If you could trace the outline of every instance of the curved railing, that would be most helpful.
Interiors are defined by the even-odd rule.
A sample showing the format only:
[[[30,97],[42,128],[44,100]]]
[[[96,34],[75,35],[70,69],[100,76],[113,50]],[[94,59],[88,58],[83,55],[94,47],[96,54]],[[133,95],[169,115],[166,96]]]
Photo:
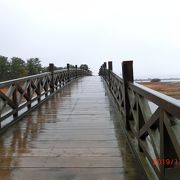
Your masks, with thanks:
[[[28,113],[30,111],[35,108],[64,86],[71,81],[76,78],[86,75],[90,75],[90,73],[84,70],[77,68],[69,68],[69,66],[65,69],[54,71],[54,67],[52,63],[50,66],[50,72],[40,74],[21,78],[3,82],[0,83],[0,133],[4,129],[18,120]]]
[[[180,106],[179,102],[175,99],[150,89],[138,84],[133,81],[133,74],[132,61],[125,61],[122,65],[123,78],[121,78],[112,72],[112,62],[109,62],[109,69],[106,68],[106,64],[102,65],[99,73],[104,79],[109,87],[110,91],[122,114],[123,119],[122,123],[129,142],[136,157],[142,166],[146,174],[149,179],[178,179],[180,176]]]

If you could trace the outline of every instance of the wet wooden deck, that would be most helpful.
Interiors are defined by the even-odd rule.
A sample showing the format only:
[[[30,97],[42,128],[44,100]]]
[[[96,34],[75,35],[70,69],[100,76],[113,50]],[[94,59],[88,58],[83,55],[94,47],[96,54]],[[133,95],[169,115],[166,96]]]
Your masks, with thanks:
[[[0,179],[7,180],[57,180],[61,179],[90,180],[113,180],[119,179],[131,180],[140,179],[137,172],[135,161],[130,151],[120,127],[117,114],[109,98],[106,94],[105,89],[100,77],[96,76],[80,78],[65,87],[62,91],[51,98],[40,107],[35,110],[21,121],[12,127],[0,137]]]

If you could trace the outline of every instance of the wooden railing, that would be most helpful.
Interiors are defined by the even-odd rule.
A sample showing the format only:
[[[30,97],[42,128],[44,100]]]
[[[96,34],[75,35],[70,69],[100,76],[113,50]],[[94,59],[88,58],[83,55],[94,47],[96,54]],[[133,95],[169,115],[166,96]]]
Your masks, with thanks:
[[[67,64],[67,69],[65,69],[54,71],[54,65],[50,63],[49,70],[50,72],[40,74],[21,78],[3,82],[0,83],[0,132],[1,132],[15,122],[20,119],[30,111],[35,108],[56,92],[63,87],[72,80],[81,76],[90,75],[90,73],[84,70],[77,68],[77,65],[74,69],[69,68],[69,64]]]
[[[133,70],[132,61],[124,61],[122,64],[122,68],[123,78],[121,78],[112,72],[112,62],[109,62],[109,67],[107,70],[105,62],[101,67],[99,73],[104,79],[107,84],[112,95],[119,108],[121,113],[124,120],[122,122],[125,133],[135,155],[138,161],[142,166],[146,175],[150,179],[178,179],[180,176],[180,105],[176,99],[170,97],[145,87],[141,85],[134,82],[133,77]]]

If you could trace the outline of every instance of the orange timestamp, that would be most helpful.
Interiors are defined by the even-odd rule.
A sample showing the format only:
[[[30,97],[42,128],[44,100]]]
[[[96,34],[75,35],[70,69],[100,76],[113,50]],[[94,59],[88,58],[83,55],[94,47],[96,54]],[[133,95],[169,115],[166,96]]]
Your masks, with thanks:
[[[172,159],[168,158],[166,159],[153,159],[153,165],[157,165],[155,166],[160,165],[164,165],[168,166],[175,165],[179,165],[180,163],[179,159]]]

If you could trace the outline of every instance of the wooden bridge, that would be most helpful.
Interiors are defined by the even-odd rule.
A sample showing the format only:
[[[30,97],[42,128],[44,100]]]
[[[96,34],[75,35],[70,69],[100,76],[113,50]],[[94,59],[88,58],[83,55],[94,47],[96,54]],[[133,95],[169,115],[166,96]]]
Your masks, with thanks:
[[[99,72],[100,76],[90,76],[89,72],[76,68],[71,70],[68,65],[66,70],[53,71],[53,64],[50,65],[50,72],[42,74],[9,81],[0,83],[0,123],[1,127],[0,144],[0,179],[7,180],[22,180],[26,179],[33,180],[41,179],[45,180],[73,179],[77,180],[82,179],[96,180],[137,179],[179,179],[180,174],[179,163],[180,152],[179,145],[179,131],[180,107],[176,100],[144,87],[133,82],[133,73],[131,60],[122,63],[123,71],[123,79],[112,72],[112,62],[108,62],[108,70],[105,63],[102,65]]]

